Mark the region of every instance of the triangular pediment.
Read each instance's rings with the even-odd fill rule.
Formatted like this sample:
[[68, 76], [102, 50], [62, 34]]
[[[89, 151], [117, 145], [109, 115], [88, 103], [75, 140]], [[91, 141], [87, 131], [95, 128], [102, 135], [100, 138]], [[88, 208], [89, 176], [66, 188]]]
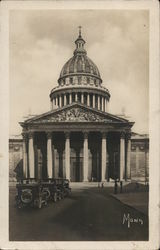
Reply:
[[128, 122], [128, 120], [115, 116], [105, 112], [99, 111], [89, 107], [87, 107], [84, 105], [75, 103], [64, 107], [60, 109], [54, 110], [34, 117], [25, 121], [24, 123], [46, 123], [65, 122], [96, 122], [115, 123], [124, 123]]

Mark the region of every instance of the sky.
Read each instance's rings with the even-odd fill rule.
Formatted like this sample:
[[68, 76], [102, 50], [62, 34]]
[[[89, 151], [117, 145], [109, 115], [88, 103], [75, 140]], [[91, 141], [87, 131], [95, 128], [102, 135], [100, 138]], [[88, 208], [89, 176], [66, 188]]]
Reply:
[[149, 21], [148, 12], [144, 10], [12, 10], [10, 13], [9, 53], [10, 93], [10, 135], [21, 134], [21, 128], [19, 124], [29, 114], [40, 114], [50, 110], [50, 101], [49, 96], [51, 89], [57, 85], [57, 81], [61, 70], [66, 61], [73, 56], [73, 52], [75, 48], [74, 42], [77, 38], [78, 34], [78, 26], [82, 25], [82, 36], [86, 42], [85, 47], [88, 56], [97, 65], [103, 81], [103, 85], [108, 88], [111, 95], [108, 109], [108, 113], [117, 114], [125, 113], [134, 122], [133, 131], [139, 133], [148, 133], [149, 83]]

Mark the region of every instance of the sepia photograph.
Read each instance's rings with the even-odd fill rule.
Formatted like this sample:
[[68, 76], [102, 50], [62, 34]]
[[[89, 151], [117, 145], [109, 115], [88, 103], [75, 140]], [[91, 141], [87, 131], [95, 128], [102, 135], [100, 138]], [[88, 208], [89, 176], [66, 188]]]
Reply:
[[[150, 112], [151, 108], [150, 56], [151, 16], [150, 9], [144, 8], [90, 8], [66, 7], [61, 8], [56, 7], [52, 8], [13, 8], [8, 11], [8, 72], [9, 78], [8, 91], [9, 95], [8, 100], [9, 119], [8, 154], [8, 240], [11, 244], [23, 242], [36, 242], [87, 242], [106, 242], [103, 249], [118, 249], [116, 248], [107, 248], [107, 243], [119, 242], [119, 246], [122, 250], [122, 242], [149, 242], [151, 238], [150, 232], [151, 228], [150, 208], [153, 175], [150, 168], [152, 164], [152, 129]], [[57, 246], [48, 245], [48, 249], [65, 249]]]

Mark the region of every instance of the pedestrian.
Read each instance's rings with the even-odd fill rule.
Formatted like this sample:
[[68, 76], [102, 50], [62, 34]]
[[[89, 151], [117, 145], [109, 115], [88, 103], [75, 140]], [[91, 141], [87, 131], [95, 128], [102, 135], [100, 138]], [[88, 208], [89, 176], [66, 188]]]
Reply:
[[124, 192], [123, 191], [123, 184], [121, 180], [120, 182], [120, 193]]
[[117, 188], [118, 184], [117, 186], [117, 180], [115, 180], [114, 193], [115, 194], [117, 194]]

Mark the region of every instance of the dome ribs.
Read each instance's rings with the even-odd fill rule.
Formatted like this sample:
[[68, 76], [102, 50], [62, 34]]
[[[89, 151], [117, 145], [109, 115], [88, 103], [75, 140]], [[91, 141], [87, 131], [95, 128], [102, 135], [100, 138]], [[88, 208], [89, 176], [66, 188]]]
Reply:
[[[85, 42], [82, 37], [79, 37], [76, 41], [76, 49], [75, 49], [73, 57], [68, 60], [64, 65], [61, 71], [60, 76], [58, 81], [61, 86], [65, 85], [67, 81], [67, 85], [70, 84], [80, 84], [89, 84], [99, 86], [102, 82], [99, 71], [97, 67], [89, 57], [88, 57], [86, 52], [83, 46]], [[79, 79], [81, 79], [82, 83], [79, 83]]]

